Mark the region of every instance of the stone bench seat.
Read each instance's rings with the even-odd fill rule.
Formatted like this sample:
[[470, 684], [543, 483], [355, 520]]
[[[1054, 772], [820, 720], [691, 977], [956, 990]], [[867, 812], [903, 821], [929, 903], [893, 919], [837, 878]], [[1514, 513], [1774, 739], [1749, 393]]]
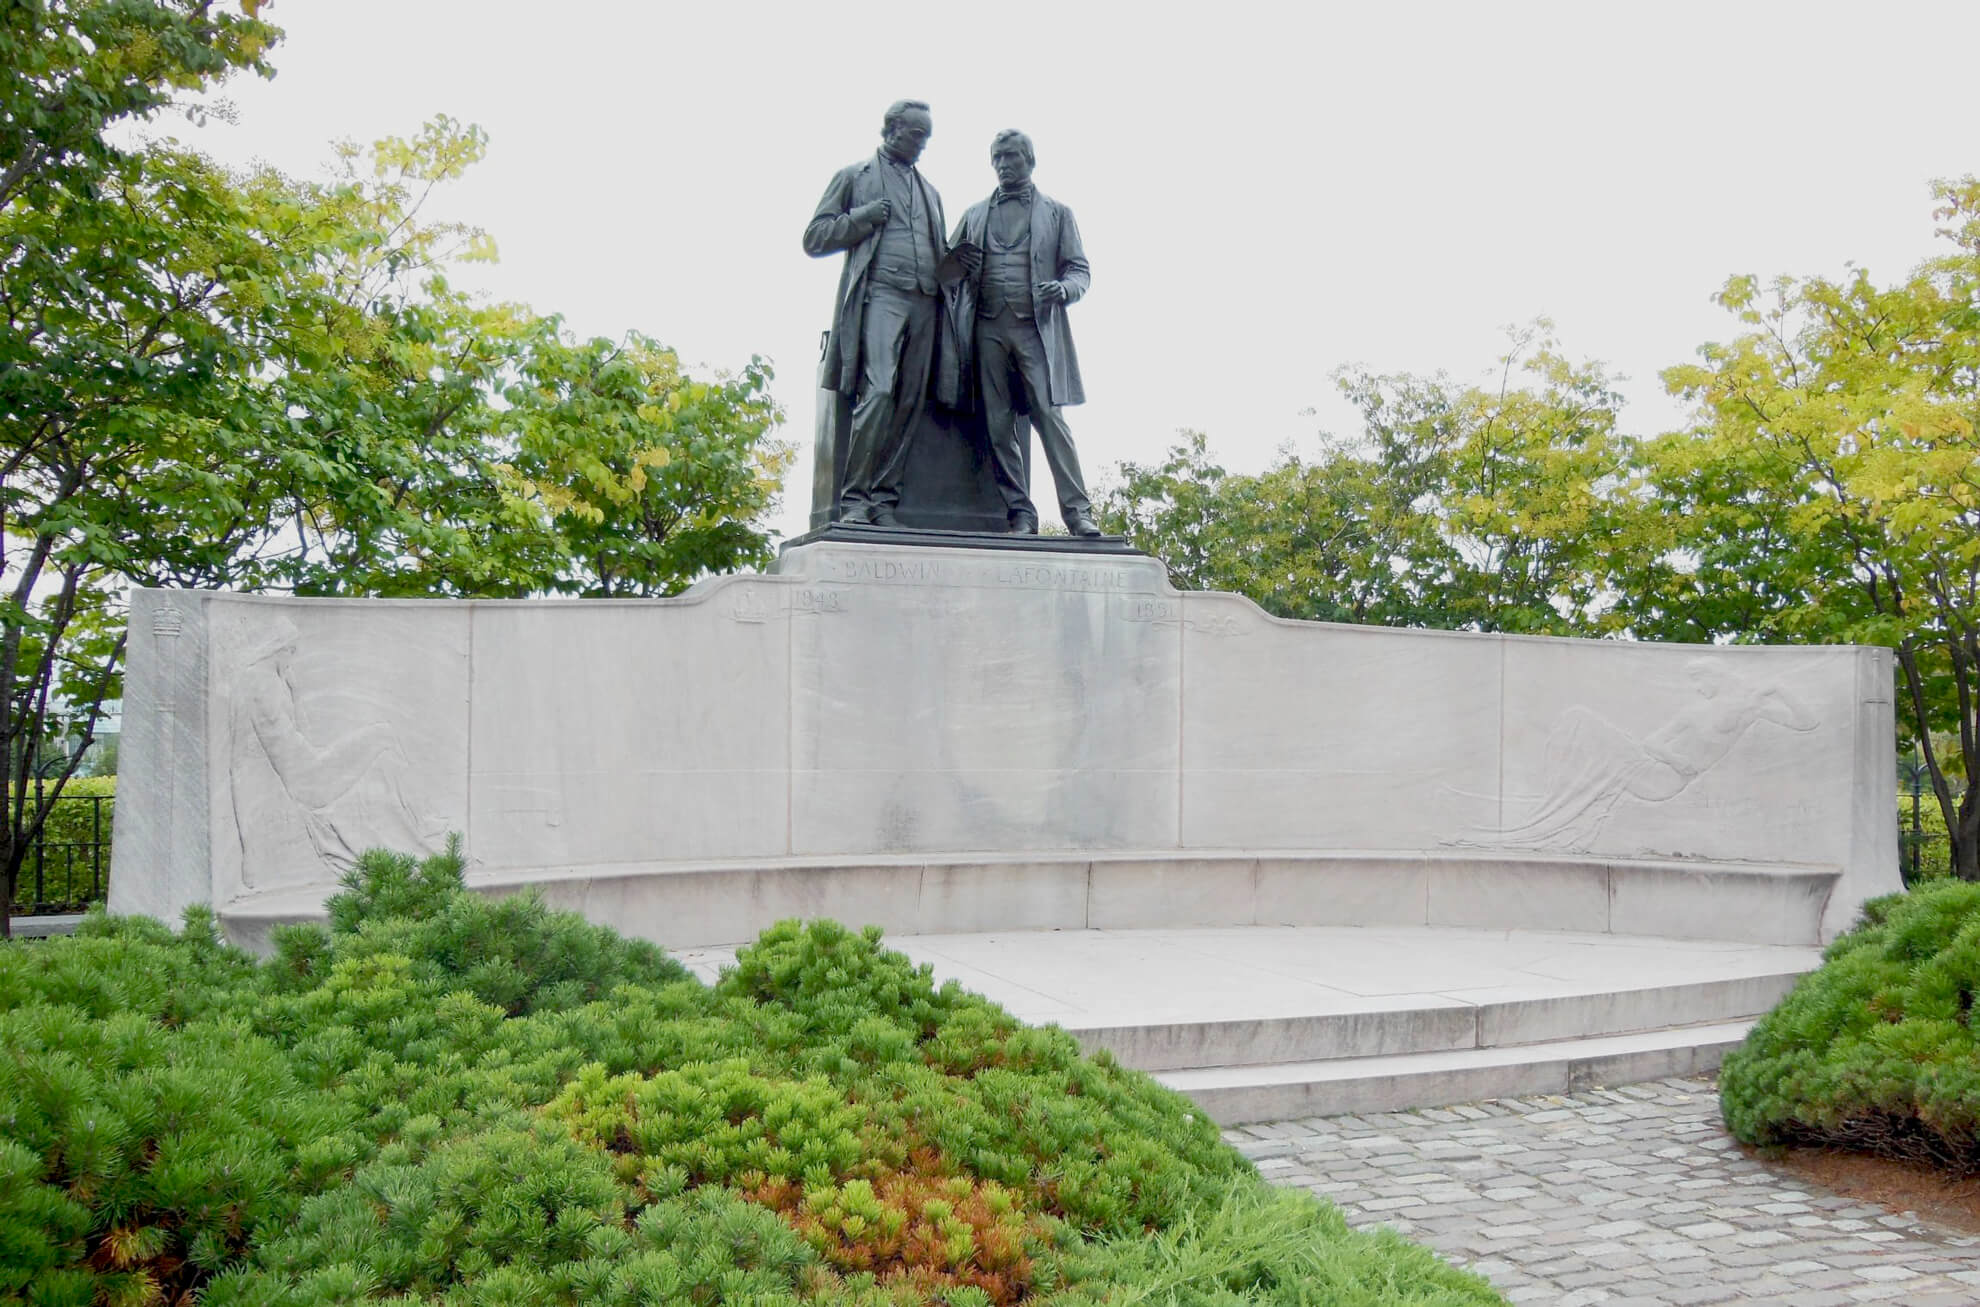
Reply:
[[[829, 917], [853, 926], [876, 924], [895, 936], [989, 931], [1196, 928], [1235, 926], [1417, 926], [1603, 933], [1800, 946], [1819, 945], [1824, 908], [1840, 874], [1835, 868], [1504, 853], [1480, 850], [1371, 852], [1205, 850], [1188, 852], [932, 857], [908, 855], [589, 866], [470, 872], [470, 886], [495, 895], [535, 887], [550, 904], [675, 949], [745, 942], [779, 919]], [[230, 937], [262, 949], [272, 925], [321, 916], [323, 889], [244, 897], [221, 909]]]

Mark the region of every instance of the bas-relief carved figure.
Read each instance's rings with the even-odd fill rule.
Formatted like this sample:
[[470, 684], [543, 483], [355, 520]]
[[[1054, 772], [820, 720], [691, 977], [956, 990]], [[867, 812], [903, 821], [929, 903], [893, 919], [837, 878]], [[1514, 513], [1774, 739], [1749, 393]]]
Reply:
[[1702, 776], [1720, 765], [1745, 735], [1763, 724], [1799, 734], [1813, 731], [1820, 722], [1777, 687], [1742, 683], [1708, 658], [1695, 658], [1686, 663], [1685, 673], [1698, 697], [1663, 725], [1639, 739], [1586, 706], [1570, 707], [1549, 732], [1543, 763], [1543, 792], [1516, 823], [1465, 842], [1582, 852], [1591, 847], [1611, 814], [1625, 799], [1656, 805], [1674, 800]]
[[1035, 164], [1034, 144], [1023, 131], [1003, 130], [993, 141], [991, 159], [999, 187], [966, 211], [950, 242], [955, 249], [981, 251], [951, 292], [957, 347], [943, 356], [937, 399], [955, 408], [967, 408], [972, 389], [982, 407], [995, 477], [1014, 533], [1036, 533], [1039, 515], [1029, 495], [1024, 415], [1037, 430], [1057, 491], [1061, 516], [1073, 536], [1098, 537], [1073, 440], [1061, 409], [1084, 402], [1083, 385], [1065, 310], [1090, 288], [1090, 268], [1072, 210], [1038, 190], [1031, 179]]
[[803, 249], [815, 258], [843, 251], [846, 255], [820, 372], [821, 386], [852, 399], [852, 410], [837, 520], [854, 525], [896, 526], [910, 433], [927, 400], [942, 321], [942, 287], [963, 275], [968, 254], [951, 258], [940, 197], [915, 167], [934, 128], [928, 104], [904, 99], [889, 107], [883, 120], [882, 145], [873, 156], [841, 169], [828, 185], [803, 235]]
[[404, 788], [410, 763], [391, 723], [377, 720], [322, 743], [314, 739], [306, 721], [307, 696], [298, 694], [292, 670], [301, 635], [292, 621], [282, 618], [237, 631], [237, 649], [229, 664], [227, 729], [233, 764], [229, 769], [231, 808], [240, 848], [242, 884], [253, 890], [315, 878], [291, 871], [300, 862], [311, 862], [332, 875], [350, 866], [364, 849], [381, 846], [411, 852], [436, 850], [445, 834], [423, 818]]

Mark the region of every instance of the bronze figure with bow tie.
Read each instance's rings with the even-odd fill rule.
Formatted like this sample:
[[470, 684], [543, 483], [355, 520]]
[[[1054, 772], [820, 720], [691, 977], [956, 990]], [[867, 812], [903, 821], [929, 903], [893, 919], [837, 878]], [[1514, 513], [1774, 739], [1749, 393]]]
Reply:
[[1013, 532], [1036, 532], [1038, 517], [1028, 489], [1026, 414], [1037, 429], [1068, 531], [1081, 538], [1098, 536], [1075, 448], [1062, 409], [1085, 400], [1066, 310], [1089, 290], [1090, 269], [1072, 210], [1038, 190], [1031, 180], [1036, 152], [1027, 134], [1009, 129], [996, 135], [990, 154], [999, 185], [990, 197], [968, 208], [949, 243], [956, 250], [980, 250], [973, 267], [950, 290], [949, 331], [937, 385], [938, 400], [954, 408], [967, 408], [972, 390], [983, 410], [994, 474]]

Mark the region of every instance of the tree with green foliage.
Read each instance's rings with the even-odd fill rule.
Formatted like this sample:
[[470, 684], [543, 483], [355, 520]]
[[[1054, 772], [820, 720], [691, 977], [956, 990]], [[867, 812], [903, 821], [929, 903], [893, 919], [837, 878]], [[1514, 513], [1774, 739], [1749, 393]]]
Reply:
[[1567, 361], [1537, 326], [1515, 335], [1495, 387], [1461, 387], [1442, 377], [1343, 373], [1339, 383], [1361, 413], [1362, 430], [1355, 439], [1327, 441], [1313, 461], [1289, 451], [1260, 475], [1234, 475], [1211, 463], [1204, 437], [1193, 433], [1159, 466], [1126, 465], [1102, 508], [1111, 526], [1165, 560], [1181, 585], [1242, 592], [1278, 617], [1494, 631], [1594, 634], [1607, 629], [1608, 599], [1600, 585], [1630, 507], [1624, 487], [1633, 444], [1615, 429], [1620, 400], [1600, 367]]
[[1561, 354], [1543, 320], [1514, 333], [1493, 385], [1460, 388], [1446, 381], [1350, 374], [1341, 383], [1362, 413], [1364, 437], [1396, 500], [1417, 520], [1411, 568], [1422, 580], [1422, 624], [1451, 629], [1557, 634], [1600, 634], [1609, 629], [1603, 578], [1632, 509], [1625, 489], [1635, 443], [1616, 428], [1621, 399], [1600, 364], [1572, 361]]
[[1410, 511], [1409, 500], [1376, 461], [1347, 448], [1329, 446], [1312, 462], [1288, 451], [1266, 471], [1254, 476], [1229, 473], [1211, 460], [1205, 435], [1190, 431], [1159, 465], [1122, 464], [1119, 484], [1107, 493], [1100, 508], [1108, 528], [1163, 559], [1177, 585], [1245, 594], [1274, 615], [1295, 619], [1423, 625], [1430, 578], [1417, 568], [1428, 552], [1427, 522]]
[[[133, 469], [82, 454], [70, 436], [80, 421], [114, 424], [118, 390], [183, 391], [214, 360], [217, 336], [198, 323], [205, 294], [184, 264], [161, 259], [151, 270], [106, 228], [128, 217], [138, 243], [157, 255], [159, 214], [190, 193], [170, 180], [154, 188], [153, 203], [126, 204], [143, 162], [104, 138], [111, 125], [151, 117], [180, 93], [216, 82], [240, 67], [267, 74], [264, 54], [280, 33], [257, 19], [252, 3], [238, 12], [203, 2], [27, 3], [0, 14], [0, 276], [0, 546], [5, 591], [0, 596], [0, 684], [7, 696], [0, 748], [6, 771], [4, 820], [0, 820], [0, 936], [26, 852], [93, 734], [123, 644], [89, 555], [118, 547], [110, 525], [70, 510], [84, 484], [108, 469], [128, 481]], [[206, 205], [187, 204], [187, 236], [195, 243], [215, 224]], [[44, 761], [44, 742], [73, 734], [81, 741], [74, 753]], [[187, 328], [184, 340], [170, 335], [168, 317], [176, 309]]]
[[[448, 284], [450, 266], [494, 254], [481, 231], [420, 218], [424, 198], [482, 157], [485, 136], [441, 117], [412, 139], [341, 148], [339, 175], [317, 185], [263, 171], [239, 177], [167, 141], [135, 150], [34, 147], [43, 164], [0, 213], [0, 676], [8, 702], [0, 743], [9, 783], [0, 834], [0, 910], [49, 809], [92, 741], [103, 702], [119, 695], [125, 589], [134, 585], [365, 595], [663, 594], [700, 576], [769, 558], [763, 521], [789, 459], [760, 361], [737, 377], [698, 381], [652, 338], [575, 340], [554, 316], [473, 300]], [[59, 735], [74, 747], [44, 763], [39, 743]], [[66, 36], [10, 27], [16, 45]]]
[[263, 0], [240, 0], [231, 6], [210, 0], [9, 0], [0, 10], [0, 211], [42, 189], [88, 196], [98, 180], [128, 156], [104, 137], [107, 129], [121, 122], [149, 119], [187, 93], [213, 86], [237, 70], [272, 75], [265, 56], [282, 33], [258, 17]]
[[551, 318], [535, 322], [513, 361], [514, 378], [503, 392], [506, 406], [494, 416], [503, 457], [496, 467], [498, 492], [536, 513], [535, 524], [551, 533], [551, 551], [533, 588], [598, 597], [675, 594], [698, 576], [768, 563], [773, 555], [761, 521], [772, 507], [795, 447], [768, 438], [781, 416], [769, 395], [770, 368], [758, 359], [737, 376], [701, 381], [684, 374], [675, 353], [636, 332], [621, 340], [571, 341]]
[[1953, 869], [1963, 879], [1980, 879], [1980, 788], [1957, 784], [1980, 773], [1980, 417], [1980, 180], [1937, 184], [1941, 232], [1955, 247], [1891, 286], [1880, 286], [1861, 268], [1843, 279], [1733, 277], [1718, 297], [1750, 330], [1729, 343], [1706, 345], [1699, 362], [1666, 371], [1667, 385], [1696, 406], [1692, 426], [1645, 445], [1642, 567], [1618, 582], [1632, 631], [1661, 638], [1865, 643], [1894, 649], [1903, 732], [1919, 749], [1950, 837]]

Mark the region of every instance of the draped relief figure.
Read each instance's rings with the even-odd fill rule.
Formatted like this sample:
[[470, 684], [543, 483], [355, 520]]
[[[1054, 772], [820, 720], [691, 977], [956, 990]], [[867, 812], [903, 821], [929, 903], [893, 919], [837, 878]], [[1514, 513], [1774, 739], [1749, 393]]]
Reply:
[[293, 668], [301, 636], [287, 617], [238, 630], [238, 649], [229, 661], [227, 729], [233, 761], [228, 771], [234, 825], [239, 834], [243, 887], [261, 889], [312, 882], [342, 873], [365, 848], [382, 847], [408, 852], [436, 852], [446, 836], [407, 796], [409, 761], [393, 724], [380, 719], [331, 735], [310, 728], [308, 694], [298, 690]]
[[1550, 730], [1544, 754], [1542, 791], [1514, 823], [1459, 842], [1569, 851], [1589, 849], [1616, 808], [1625, 801], [1658, 804], [1672, 801], [1720, 764], [1747, 733], [1763, 727], [1797, 733], [1813, 731], [1820, 722], [1784, 692], [1772, 686], [1743, 684], [1711, 658], [1695, 658], [1685, 664], [1685, 674], [1697, 696], [1663, 725], [1639, 738], [1583, 705], [1569, 708]]

